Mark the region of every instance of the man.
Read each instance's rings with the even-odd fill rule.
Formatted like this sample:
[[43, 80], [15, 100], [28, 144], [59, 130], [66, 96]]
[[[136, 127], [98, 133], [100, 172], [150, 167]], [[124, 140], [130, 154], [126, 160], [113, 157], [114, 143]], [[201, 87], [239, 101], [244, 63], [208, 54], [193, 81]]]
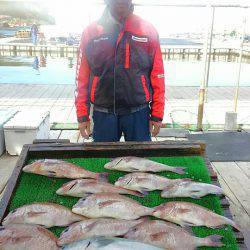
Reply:
[[33, 23], [32, 27], [31, 28], [31, 34], [32, 42], [35, 46], [37, 43], [38, 29], [37, 25], [35, 24], [37, 23]]
[[93, 137], [95, 142], [119, 141], [123, 133], [126, 141], [151, 141], [151, 136], [156, 136], [159, 132], [161, 127], [164, 111], [164, 96], [165, 90], [163, 61], [157, 32], [153, 26], [139, 17], [133, 14], [133, 7], [132, 0], [105, 0], [107, 7], [101, 19], [87, 27], [83, 33], [79, 52], [76, 76], [77, 86], [76, 107], [79, 126], [82, 137], [88, 138], [90, 134], [90, 120], [89, 115], [90, 103], [94, 104], [93, 120], [94, 124], [93, 133]]

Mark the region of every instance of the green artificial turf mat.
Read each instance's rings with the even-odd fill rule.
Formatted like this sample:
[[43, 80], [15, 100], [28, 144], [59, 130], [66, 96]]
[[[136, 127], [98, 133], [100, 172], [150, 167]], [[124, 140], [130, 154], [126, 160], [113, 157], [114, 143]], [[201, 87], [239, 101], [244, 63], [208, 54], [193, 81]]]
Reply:
[[[51, 178], [23, 172], [20, 177], [20, 181], [10, 204], [10, 210], [13, 210], [23, 205], [35, 202], [54, 202], [70, 208], [78, 201], [78, 198], [61, 196], [56, 194], [56, 190], [64, 183], [70, 181], [69, 179], [63, 179]], [[182, 166], [186, 167], [186, 174], [180, 175], [168, 172], [159, 173], [159, 175], [173, 179], [178, 178], [191, 178], [196, 181], [211, 183], [210, 175], [205, 165], [202, 157], [196, 156], [190, 157], [150, 157], [149, 159], [172, 166]], [[160, 191], [154, 191], [145, 197], [141, 198], [133, 196], [129, 196], [142, 204], [149, 207], [153, 207], [165, 202], [175, 200], [192, 202], [204, 206], [217, 213], [223, 215], [223, 211], [221, 207], [219, 198], [214, 195], [209, 195], [200, 199], [182, 198], [174, 198], [168, 199], [160, 197]], [[239, 249], [236, 242], [231, 226], [227, 226], [222, 229], [209, 229], [205, 227], [193, 227], [192, 229], [195, 235], [199, 237], [204, 237], [213, 234], [219, 234], [223, 236], [223, 241], [225, 247], [216, 248], [212, 247], [201, 247], [198, 249], [227, 249], [234, 250]], [[76, 159], [66, 159], [68, 161], [76, 164], [94, 172], [109, 172], [109, 182], [113, 183], [120, 177], [128, 173], [108, 170], [103, 168], [104, 164], [111, 160], [107, 158], [78, 158]], [[51, 228], [50, 230], [58, 236], [59, 236], [64, 228]]]

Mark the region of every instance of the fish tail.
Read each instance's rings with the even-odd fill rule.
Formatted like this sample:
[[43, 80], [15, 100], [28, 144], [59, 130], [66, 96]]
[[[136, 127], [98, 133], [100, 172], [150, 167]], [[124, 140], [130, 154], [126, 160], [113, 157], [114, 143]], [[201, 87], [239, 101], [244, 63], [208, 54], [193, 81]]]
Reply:
[[153, 216], [154, 210], [156, 209], [152, 208], [144, 207], [146, 208], [145, 213], [141, 216]]
[[101, 172], [103, 173], [97, 173], [97, 178], [95, 178], [99, 181], [104, 182], [108, 182], [108, 177], [109, 173], [105, 172]]
[[185, 174], [185, 167], [174, 167], [172, 171], [173, 172], [177, 173], [178, 174]]
[[240, 226], [232, 220], [225, 217], [226, 221], [226, 223], [230, 225], [239, 231], [241, 231], [242, 230]]
[[204, 238], [200, 238], [198, 241], [199, 241], [199, 246], [207, 246], [216, 247], [220, 247], [224, 246], [223, 242], [221, 241], [223, 237], [220, 235], [211, 235], [209, 236]]

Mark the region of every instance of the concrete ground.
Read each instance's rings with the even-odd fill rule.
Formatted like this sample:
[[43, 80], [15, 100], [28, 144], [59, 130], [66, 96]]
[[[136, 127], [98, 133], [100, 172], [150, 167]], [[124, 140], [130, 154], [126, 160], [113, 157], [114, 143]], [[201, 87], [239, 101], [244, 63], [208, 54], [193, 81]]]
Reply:
[[[75, 85], [69, 85], [26, 84], [0, 84], [0, 109], [27, 110], [31, 113], [39, 110], [50, 111], [50, 123], [76, 123], [76, 113], [74, 103], [74, 95]], [[198, 98], [199, 87], [180, 87], [166, 86], [166, 97], [165, 114], [163, 122], [168, 124], [173, 127], [180, 126], [189, 129], [193, 129], [197, 124]], [[208, 91], [208, 101], [205, 105], [204, 110], [204, 119], [203, 121], [205, 129], [222, 128], [224, 127], [225, 119], [225, 113], [233, 110], [233, 100], [235, 88], [231, 87], [210, 87]], [[250, 128], [250, 87], [241, 87], [239, 92], [238, 113], [238, 124], [242, 124], [243, 129]]]

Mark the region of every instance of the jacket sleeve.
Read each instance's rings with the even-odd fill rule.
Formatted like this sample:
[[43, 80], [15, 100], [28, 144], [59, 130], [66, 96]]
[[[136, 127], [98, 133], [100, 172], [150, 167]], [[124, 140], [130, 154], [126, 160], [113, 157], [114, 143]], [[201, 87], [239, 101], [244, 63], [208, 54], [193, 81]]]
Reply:
[[90, 68], [87, 60], [85, 51], [87, 42], [88, 40], [88, 34], [87, 30], [85, 30], [82, 35], [80, 46], [78, 54], [77, 64], [76, 71], [76, 88], [75, 107], [76, 105], [77, 118], [78, 122], [85, 122], [90, 120], [89, 117], [89, 113], [90, 103], [88, 93], [88, 88], [90, 72]]
[[157, 32], [155, 30], [156, 34], [154, 36], [153, 43], [152, 48], [153, 46], [153, 65], [150, 78], [151, 78], [151, 84], [153, 91], [152, 101], [151, 106], [151, 120], [154, 121], [162, 121], [163, 119], [164, 114], [165, 98], [165, 82], [164, 69], [162, 56], [159, 39]]

